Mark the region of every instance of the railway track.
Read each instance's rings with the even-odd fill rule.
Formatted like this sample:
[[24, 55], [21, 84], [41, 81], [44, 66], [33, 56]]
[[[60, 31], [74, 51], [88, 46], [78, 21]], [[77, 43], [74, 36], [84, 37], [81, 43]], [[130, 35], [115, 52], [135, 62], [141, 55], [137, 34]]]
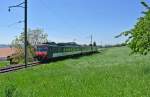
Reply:
[[38, 65], [42, 64], [39, 62], [31, 62], [33, 63], [29, 63], [26, 67], [26, 65], [22, 64], [13, 65], [8, 67], [0, 68], [0, 73], [5, 73], [14, 71], [26, 68]]
[[[29, 63], [27, 66], [23, 64], [19, 64], [6, 67], [2, 68], [0, 68], [0, 73], [5, 73], [14, 71], [26, 68], [34, 66], [41, 65], [43, 63], [37, 62], [31, 62], [33, 63]], [[60, 58], [54, 58], [53, 61], [56, 61], [56, 59], [58, 60], [59, 59], [63, 57], [60, 57]], [[64, 56], [63, 59], [65, 58]], [[68, 58], [67, 56], [66, 58]], [[51, 59], [51, 61], [52, 61], [52, 60]]]

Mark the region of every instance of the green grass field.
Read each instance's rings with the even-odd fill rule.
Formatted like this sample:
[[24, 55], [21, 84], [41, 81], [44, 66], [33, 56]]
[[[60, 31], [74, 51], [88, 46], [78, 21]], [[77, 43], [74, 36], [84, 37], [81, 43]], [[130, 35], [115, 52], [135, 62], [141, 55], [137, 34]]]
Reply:
[[102, 53], [97, 54], [90, 56], [86, 56], [79, 58], [68, 59], [63, 61], [54, 62], [49, 64], [44, 65], [30, 68], [11, 73], [4, 74], [0, 74], [0, 97], [150, 97], [150, 55], [146, 56], [135, 55], [129, 56], [130, 50], [126, 47], [122, 47], [120, 48], [111, 48], [106, 50]]
[[0, 61], [0, 68], [4, 67], [9, 65], [9, 61]]

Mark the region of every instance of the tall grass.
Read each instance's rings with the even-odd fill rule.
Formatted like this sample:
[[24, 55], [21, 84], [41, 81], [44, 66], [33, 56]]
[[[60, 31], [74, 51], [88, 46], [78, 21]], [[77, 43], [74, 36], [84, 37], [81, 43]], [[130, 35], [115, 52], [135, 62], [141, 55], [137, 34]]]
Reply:
[[150, 55], [146, 56], [134, 55], [129, 56], [130, 51], [126, 46], [121, 48], [111, 48], [106, 50], [102, 53], [97, 54], [90, 56], [85, 56], [85, 57], [69, 59], [62, 61], [55, 62], [31, 68], [26, 69], [11, 73], [3, 74], [0, 75], [0, 97], [149, 97], [150, 93], [150, 60], [149, 62]]

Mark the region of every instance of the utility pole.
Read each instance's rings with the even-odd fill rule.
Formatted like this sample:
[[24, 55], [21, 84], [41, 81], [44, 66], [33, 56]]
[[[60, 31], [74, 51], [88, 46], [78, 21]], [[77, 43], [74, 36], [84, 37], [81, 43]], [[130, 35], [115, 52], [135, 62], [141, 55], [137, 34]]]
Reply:
[[93, 35], [91, 33], [91, 47], [93, 43]]
[[28, 45], [27, 36], [27, 2], [28, 4], [27, 0], [25, 0], [24, 5], [25, 6], [24, 9], [24, 38], [25, 44], [24, 42], [25, 52], [25, 65], [27, 68], [28, 62], [28, 58], [27, 49]]
[[[27, 11], [28, 5], [27, 7], [28, 0], [25, 0], [25, 1], [17, 5], [13, 6], [9, 6], [8, 9], [9, 7], [8, 11], [10, 12], [12, 7], [13, 8], [16, 7], [24, 8], [24, 50], [25, 53], [24, 58], [26, 68], [28, 65], [28, 58], [27, 49], [28, 45], [27, 36]], [[23, 21], [20, 21], [16, 23], [20, 23]], [[21, 5], [25, 4], [24, 5], [24, 6]]]
[[93, 50], [93, 34], [91, 34], [91, 50]]

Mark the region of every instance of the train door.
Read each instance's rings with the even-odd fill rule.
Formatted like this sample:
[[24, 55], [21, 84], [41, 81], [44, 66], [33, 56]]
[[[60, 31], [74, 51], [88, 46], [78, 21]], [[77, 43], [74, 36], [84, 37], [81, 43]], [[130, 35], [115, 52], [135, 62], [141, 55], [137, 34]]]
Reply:
[[48, 55], [49, 59], [53, 57], [53, 47], [51, 46], [47, 47], [49, 48], [48, 51]]

